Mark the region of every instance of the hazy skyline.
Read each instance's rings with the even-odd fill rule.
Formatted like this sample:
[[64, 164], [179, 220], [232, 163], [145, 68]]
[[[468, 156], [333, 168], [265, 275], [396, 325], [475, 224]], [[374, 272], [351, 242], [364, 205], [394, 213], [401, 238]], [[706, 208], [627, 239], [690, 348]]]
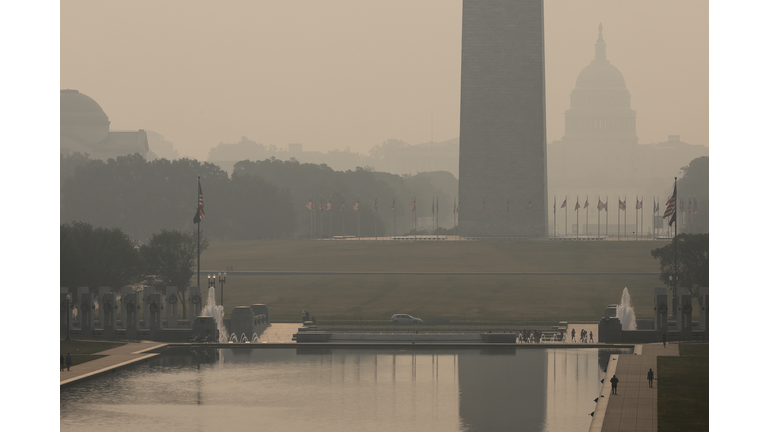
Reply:
[[[282, 2], [110, 2], [84, 1], [61, 2], [61, 54], [60, 87], [75, 89], [95, 99], [110, 118], [112, 130], [148, 129], [161, 134], [184, 156], [206, 160], [209, 149], [221, 142], [237, 142], [241, 137], [286, 148], [288, 143], [302, 143], [305, 150], [345, 149], [366, 154], [370, 148], [392, 137], [414, 144], [459, 137], [459, 121], [462, 1], [458, 0], [394, 1], [365, 3], [343, 0]], [[592, 61], [598, 25], [602, 22], [608, 60], [623, 73], [637, 117], [637, 133], [641, 144], [663, 141], [672, 133], [690, 144], [709, 145], [709, 7], [707, 1], [627, 2], [596, 0], [573, 2], [544, 0], [548, 143], [562, 138], [566, 111], [578, 73]]]

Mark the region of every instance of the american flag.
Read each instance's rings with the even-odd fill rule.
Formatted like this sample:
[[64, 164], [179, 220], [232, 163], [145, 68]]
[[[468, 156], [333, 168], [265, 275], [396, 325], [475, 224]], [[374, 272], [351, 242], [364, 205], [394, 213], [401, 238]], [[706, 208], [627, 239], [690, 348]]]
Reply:
[[619, 198], [619, 209], [622, 210], [626, 211], [626, 198], [623, 203]]
[[694, 206], [693, 210], [694, 214], [697, 214], [698, 212], [698, 210], [696, 198], [694, 198]]
[[310, 210], [314, 209], [313, 208], [313, 204], [311, 199], [306, 205], [305, 207]]
[[588, 197], [585, 201], [584, 207], [585, 209], [588, 208], [589, 204], [588, 199]]
[[656, 202], [654, 197], [654, 202], [653, 213], [657, 213], [659, 210], [659, 203]]
[[354, 211], [358, 211], [360, 207], [359, 204], [359, 198], [358, 200], [353, 206]]
[[390, 210], [395, 211], [396, 211], [395, 200], [393, 197], [393, 202], [391, 207]]
[[575, 206], [575, 210], [577, 210], [581, 208], [581, 207], [578, 201], [578, 197], [577, 200], [577, 202]]
[[375, 198], [374, 202], [372, 204], [373, 207], [376, 212], [377, 212], [377, 198]]
[[567, 205], [567, 197], [563, 202], [561, 206], [561, 208], [565, 208]]
[[642, 201], [637, 200], [637, 197], [636, 199], [636, 209], [642, 209], [643, 205], [642, 207]]
[[676, 195], [676, 183], [675, 185], [672, 197], [669, 198], [665, 212], [663, 218], [670, 217], [669, 223], [670, 227], [672, 223], [676, 221], [676, 204], [677, 200]]
[[326, 211], [330, 211], [332, 207], [331, 201], [329, 199], [329, 201], [326, 205]]
[[526, 210], [530, 210], [532, 207], [532, 200], [530, 200], [526, 208]]
[[196, 224], [200, 222], [201, 218], [205, 217], [204, 208], [203, 195], [201, 187], [200, 179], [198, 176], [198, 194], [199, 196], [198, 207], [195, 215], [192, 221]]
[[602, 202], [600, 198], [599, 197], [597, 208], [599, 212], [605, 208], [606, 208], [606, 204]]
[[415, 212], [416, 206], [415, 201], [415, 197], [414, 199], [410, 205], [409, 206], [413, 212], [414, 210]]

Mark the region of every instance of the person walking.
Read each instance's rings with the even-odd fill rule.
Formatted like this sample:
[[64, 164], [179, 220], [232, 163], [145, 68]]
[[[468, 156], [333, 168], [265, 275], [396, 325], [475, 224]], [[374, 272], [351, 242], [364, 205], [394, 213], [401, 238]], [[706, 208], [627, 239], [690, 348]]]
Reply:
[[589, 333], [589, 339], [590, 343], [594, 343], [593, 334], [593, 333], [591, 330]]
[[667, 337], [666, 333], [663, 333], [662, 336], [663, 347], [665, 348], [666, 346], [666, 341]]
[[72, 363], [72, 359], [70, 353], [67, 353], [65, 360], [66, 367], [67, 371], [70, 371], [70, 368]]
[[611, 383], [611, 394], [613, 395], [617, 395], [617, 385], [619, 381], [615, 374], [611, 379], [610, 381]]
[[649, 382], [649, 388], [653, 388], [653, 384], [654, 374], [651, 367], [648, 372], [647, 374], [647, 378]]
[[575, 329], [576, 328], [572, 329], [572, 341], [575, 342]]

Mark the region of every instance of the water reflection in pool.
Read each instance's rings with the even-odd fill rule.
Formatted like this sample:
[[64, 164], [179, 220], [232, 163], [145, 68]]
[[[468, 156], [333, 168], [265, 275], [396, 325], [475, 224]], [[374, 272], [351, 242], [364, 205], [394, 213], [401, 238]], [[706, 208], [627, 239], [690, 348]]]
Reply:
[[593, 411], [609, 355], [620, 350], [514, 348], [435, 350], [281, 348], [277, 349], [169, 350], [151, 362], [62, 390], [60, 408], [61, 430], [93, 431], [116, 430], [162, 430], [209, 431], [216, 430], [365, 431], [426, 430], [443, 431], [587, 431], [592, 418], [588, 414]]

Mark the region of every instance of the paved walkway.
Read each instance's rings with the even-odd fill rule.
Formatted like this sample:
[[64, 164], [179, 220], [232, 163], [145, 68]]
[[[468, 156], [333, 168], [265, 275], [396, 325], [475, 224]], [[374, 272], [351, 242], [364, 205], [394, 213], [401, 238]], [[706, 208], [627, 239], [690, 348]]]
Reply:
[[160, 355], [156, 353], [149, 353], [147, 352], [166, 345], [165, 343], [149, 342], [142, 342], [138, 343], [128, 343], [125, 345], [94, 354], [106, 356], [88, 362], [72, 366], [69, 371], [63, 370], [60, 374], [60, 386], [71, 384], [106, 373], [131, 364]]
[[[612, 355], [610, 360], [600, 398], [594, 416], [590, 432], [622, 432], [626, 431], [653, 432], [658, 431], [658, 419], [657, 408], [658, 400], [657, 385], [658, 373], [656, 360], [658, 356], [679, 356], [678, 344], [667, 344], [665, 349], [661, 343], [652, 344], [637, 345], [633, 355]], [[615, 374], [618, 379], [617, 395], [611, 395], [611, 386], [609, 380]], [[647, 373], [650, 368], [655, 372], [654, 388], [648, 388]]]

